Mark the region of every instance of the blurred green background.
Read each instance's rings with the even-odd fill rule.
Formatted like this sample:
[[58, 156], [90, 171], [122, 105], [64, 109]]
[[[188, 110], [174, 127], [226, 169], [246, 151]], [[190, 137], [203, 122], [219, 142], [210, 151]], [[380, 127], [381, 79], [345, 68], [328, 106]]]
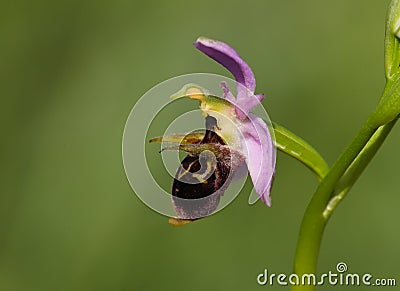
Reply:
[[[317, 184], [311, 173], [297, 162], [282, 154], [278, 155], [277, 173], [273, 190], [273, 207], [269, 209], [260, 202], [253, 206], [246, 204], [252, 184], [248, 183], [233, 204], [211, 217], [176, 229], [167, 224], [167, 219], [146, 207], [133, 193], [125, 177], [121, 155], [121, 142], [125, 120], [136, 101], [151, 87], [164, 80], [185, 73], [206, 72], [230, 75], [223, 68], [195, 50], [191, 43], [200, 35], [220, 39], [232, 45], [253, 68], [258, 83], [257, 92], [265, 92], [267, 96], [263, 103], [271, 118], [308, 140], [332, 163], [373, 109], [383, 88], [383, 45], [385, 16], [389, 1], [342, 0], [266, 1], [19, 1], [0, 2], [0, 94], [1, 98], [0, 189], [0, 290], [254, 290], [258, 289], [285, 290], [285, 286], [257, 286], [256, 276], [266, 268], [275, 273], [290, 273], [299, 226], [303, 212]], [[396, 127], [377, 156], [330, 221], [322, 244], [319, 272], [333, 271], [340, 260], [346, 262], [351, 272], [370, 273], [377, 277], [398, 277], [400, 255], [398, 166], [400, 162], [400, 128]], [[349, 288], [325, 286], [320, 289], [339, 290]]]

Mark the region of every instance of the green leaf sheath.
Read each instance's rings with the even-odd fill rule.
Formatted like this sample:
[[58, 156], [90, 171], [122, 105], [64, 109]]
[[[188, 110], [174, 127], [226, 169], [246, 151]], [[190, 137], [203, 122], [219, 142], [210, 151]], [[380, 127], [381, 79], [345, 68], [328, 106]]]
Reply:
[[395, 81], [388, 81], [386, 87], [390, 89], [385, 89], [384, 94], [380, 101], [376, 110], [373, 116], [373, 121], [375, 126], [379, 126], [384, 125], [388, 123], [397, 118], [400, 112], [400, 79], [396, 79]]
[[[378, 128], [374, 134], [360, 153], [352, 163], [338, 182], [332, 195], [332, 197], [323, 213], [324, 218], [327, 219], [331, 216], [333, 212], [351, 189], [355, 183], [382, 145], [400, 116], [397, 116], [395, 119], [384, 125]], [[393, 81], [388, 80], [383, 93], [380, 99], [380, 105], [393, 94], [390, 93], [394, 92], [393, 88], [399, 85], [397, 84], [393, 85]]]
[[382, 145], [398, 119], [396, 119], [385, 125], [380, 127], [374, 134], [370, 140], [350, 166], [340, 180], [335, 188], [333, 195], [324, 212], [323, 213], [324, 218], [328, 219], [339, 204], [344, 198], [350, 190], [377, 152]]
[[[323, 215], [324, 210], [325, 211], [338, 180], [342, 177], [346, 170], [362, 150], [375, 132], [376, 128], [371, 127], [371, 118], [369, 118], [349, 145], [337, 160], [321, 182], [317, 190], [313, 196], [304, 214], [299, 233], [294, 266], [294, 272], [300, 276], [304, 274], [315, 274], [316, 272], [318, 257], [323, 234], [327, 220]], [[292, 290], [296, 290], [309, 291], [314, 290], [314, 286], [308, 285], [296, 286], [292, 286]]]
[[387, 80], [393, 80], [398, 77], [399, 73], [400, 57], [400, 43], [399, 39], [400, 31], [400, 0], [392, 0], [389, 6], [386, 25], [385, 40], [385, 73]]
[[328, 165], [318, 152], [310, 145], [305, 141], [296, 135], [285, 128], [275, 123], [273, 123], [277, 149], [283, 152], [296, 159], [305, 165], [317, 176], [321, 181], [329, 170]]
[[[392, 0], [390, 4], [386, 27], [385, 46], [385, 64], [386, 85], [377, 107], [364, 124], [353, 140], [336, 161], [321, 182], [317, 190], [313, 196], [304, 214], [299, 234], [294, 264], [294, 271], [297, 275], [316, 273], [319, 251], [325, 227], [329, 218], [360, 176], [379, 149], [390, 132], [399, 117], [400, 109], [400, 44], [399, 40], [400, 32], [400, 0]], [[316, 286], [292, 286], [292, 291], [312, 291]]]

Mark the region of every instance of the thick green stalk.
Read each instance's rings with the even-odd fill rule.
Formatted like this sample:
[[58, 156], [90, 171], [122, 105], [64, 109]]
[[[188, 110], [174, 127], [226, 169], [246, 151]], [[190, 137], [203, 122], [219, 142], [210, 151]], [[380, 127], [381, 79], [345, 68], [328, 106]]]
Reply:
[[394, 126], [398, 119], [396, 119], [391, 122], [379, 128], [375, 133], [359, 155], [350, 166], [340, 180], [335, 188], [334, 193], [323, 214], [324, 218], [328, 219], [329, 217], [348, 193], [355, 183], [379, 149]]
[[[378, 127], [374, 124], [375, 116], [375, 112], [368, 119], [355, 137], [349, 145], [344, 151], [332, 167], [320, 184], [316, 192], [313, 196], [307, 208], [301, 225], [296, 252], [295, 259], [294, 272], [300, 276], [304, 274], [315, 274], [320, 246], [324, 229], [330, 215], [324, 217], [324, 212], [328, 204], [337, 183], [360, 153], [374, 134]], [[292, 290], [314, 290], [314, 286], [300, 285], [298, 286], [293, 286]], [[369, 161], [376, 153], [377, 148], [375, 151], [370, 151], [368, 157]], [[365, 168], [366, 164], [360, 162], [357, 166]], [[381, 139], [375, 139], [384, 142]]]
[[[310, 202], [303, 217], [299, 235], [295, 258], [294, 271], [300, 277], [304, 274], [315, 274], [320, 246], [325, 226], [330, 216], [375, 155], [393, 127], [399, 117], [400, 109], [400, 6], [400, 0], [392, 0], [388, 11], [385, 42], [385, 73], [387, 82], [379, 103], [375, 111], [367, 120], [358, 133], [337, 160], [321, 182]], [[292, 290], [298, 290], [309, 291], [314, 290], [314, 286], [310, 285], [293, 286]]]
[[[294, 267], [294, 272], [300, 276], [303, 274], [315, 274], [320, 246], [326, 223], [336, 207], [348, 192], [376, 153], [393, 127], [398, 117], [383, 126], [378, 122], [382, 114], [382, 101], [398, 93], [400, 83], [399, 78], [395, 78], [387, 82], [379, 104], [373, 114], [371, 114], [358, 133], [344, 151], [321, 182], [310, 202], [305, 212], [300, 229], [296, 251]], [[314, 290], [314, 286], [293, 286], [292, 290], [299, 291], [309, 291]]]
[[[325, 209], [337, 182], [364, 147], [377, 129], [371, 125], [371, 117], [363, 126], [350, 144], [341, 155], [332, 167], [320, 184], [316, 192], [313, 196], [307, 208], [301, 225], [296, 252], [294, 270], [300, 277], [303, 274], [315, 274], [320, 246], [323, 233], [327, 220], [323, 215]], [[293, 286], [293, 290], [313, 290], [315, 286]]]

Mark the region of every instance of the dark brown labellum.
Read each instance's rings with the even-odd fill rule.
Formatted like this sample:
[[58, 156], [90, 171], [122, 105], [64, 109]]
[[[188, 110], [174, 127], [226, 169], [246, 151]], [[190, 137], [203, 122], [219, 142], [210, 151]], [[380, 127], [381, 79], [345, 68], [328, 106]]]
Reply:
[[[230, 162], [231, 158], [230, 152], [226, 153], [223, 157], [214, 155], [209, 153], [207, 154], [193, 155], [189, 154], [182, 160], [181, 165], [176, 174], [172, 188], [172, 193], [174, 205], [179, 218], [184, 219], [195, 219], [210, 215], [215, 211], [219, 203], [220, 198], [226, 189], [231, 168]], [[208, 116], [206, 119], [206, 132], [204, 137], [199, 144], [213, 144], [226, 145], [223, 140], [214, 130], [217, 125], [215, 118]]]

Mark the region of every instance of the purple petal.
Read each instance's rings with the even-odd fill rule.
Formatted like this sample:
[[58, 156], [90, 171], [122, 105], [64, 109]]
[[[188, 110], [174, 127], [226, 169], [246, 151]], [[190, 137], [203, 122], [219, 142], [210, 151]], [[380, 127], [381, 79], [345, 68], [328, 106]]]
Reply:
[[221, 87], [223, 91], [223, 98], [225, 99], [234, 105], [235, 105], [235, 111], [237, 118], [243, 121], [244, 120], [248, 117], [249, 112], [255, 107], [260, 104], [261, 100], [263, 100], [264, 96], [264, 94], [258, 94], [256, 95], [252, 94], [248, 96], [246, 100], [242, 100], [242, 99], [237, 100], [230, 91], [230, 90], [226, 82], [221, 82]]
[[255, 79], [253, 73], [251, 69], [246, 62], [243, 61], [234, 49], [225, 43], [215, 40], [203, 37], [199, 37], [194, 44], [195, 47], [222, 65], [232, 73], [238, 83], [242, 84], [244, 86], [253, 93], [255, 89], [256, 85]]
[[223, 91], [223, 98], [230, 102], [230, 103], [235, 104], [236, 104], [236, 99], [230, 91], [228, 86], [226, 82], [221, 82], [221, 84], [220, 85]]
[[246, 92], [247, 96], [245, 98], [242, 93], [240, 96], [239, 94], [237, 99], [235, 111], [236, 111], [236, 115], [239, 119], [243, 121], [244, 120], [248, 117], [249, 112], [254, 108], [260, 104], [260, 103], [264, 98], [264, 94], [259, 94], [255, 95], [253, 94], [249, 94], [249, 92]]
[[255, 115], [250, 113], [247, 120], [243, 124], [242, 132], [244, 137], [243, 146], [246, 150], [246, 162], [255, 190], [265, 204], [271, 207], [270, 191], [273, 178], [275, 171], [275, 154], [273, 141], [265, 122], [260, 118]]

